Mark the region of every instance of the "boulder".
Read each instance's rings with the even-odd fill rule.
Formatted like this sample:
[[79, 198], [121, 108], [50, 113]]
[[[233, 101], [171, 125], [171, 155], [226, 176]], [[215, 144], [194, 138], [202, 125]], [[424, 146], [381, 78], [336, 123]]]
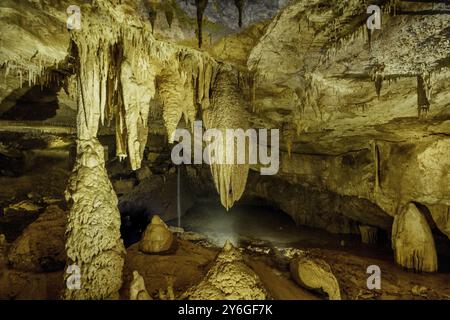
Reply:
[[228, 240], [223, 249], [217, 257], [213, 265], [204, 278], [199, 284], [189, 289], [182, 297], [192, 300], [264, 300], [268, 298], [268, 294], [257, 274], [245, 264], [244, 259], [240, 251], [233, 246]]
[[161, 219], [158, 215], [154, 215], [150, 223], [147, 227], [140, 242], [140, 250], [145, 253], [158, 253], [166, 251], [170, 249], [172, 245], [173, 241], [173, 235], [165, 223]]
[[425, 217], [419, 210], [414, 203], [409, 203], [407, 207], [399, 214], [394, 219], [392, 234], [392, 245], [394, 252], [396, 262], [403, 267], [417, 271], [433, 272], [438, 270], [438, 265], [437, 256], [435, 244], [431, 230]]
[[130, 285], [130, 300], [152, 300], [151, 296], [148, 293], [146, 289], [143, 277], [137, 272], [139, 271], [133, 271], [133, 279]]
[[57, 206], [53, 205], [47, 208], [40, 216], [37, 220], [30, 224], [18, 238], [13, 243], [9, 251], [8, 258], [9, 263], [16, 269], [24, 271], [39, 272], [49, 272], [63, 269], [66, 261], [65, 244], [65, 232], [67, 220], [66, 213]]
[[304, 256], [291, 260], [290, 267], [291, 274], [297, 284], [307, 289], [313, 290], [317, 290], [321, 292], [325, 292], [328, 296], [330, 300], [341, 300], [340, 289], [339, 284], [330, 267], [326, 262], [320, 259], [311, 258], [306, 256]]

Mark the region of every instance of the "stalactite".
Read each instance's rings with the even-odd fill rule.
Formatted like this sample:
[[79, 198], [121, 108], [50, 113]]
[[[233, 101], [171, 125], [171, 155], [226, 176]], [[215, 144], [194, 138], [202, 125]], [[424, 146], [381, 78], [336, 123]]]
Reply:
[[238, 24], [240, 28], [242, 27], [243, 23], [243, 13], [245, 2], [245, 0], [234, 0], [235, 6], [236, 6], [238, 10], [239, 18]]
[[295, 136], [297, 131], [295, 127], [294, 129], [289, 122], [288, 124], [285, 125], [283, 129], [283, 134], [288, 155], [289, 159], [291, 157], [292, 149]]
[[430, 103], [432, 92], [432, 88], [431, 77], [429, 73], [424, 73], [417, 76], [417, 100], [418, 116], [419, 118], [426, 117], [429, 111], [430, 107]]
[[[236, 79], [230, 71], [222, 70], [217, 75], [212, 91], [212, 99], [210, 108], [203, 112], [203, 118], [206, 128], [214, 128], [222, 131], [222, 136], [225, 137], [225, 129], [239, 129], [247, 130], [249, 125], [245, 115], [245, 103], [239, 90]], [[211, 164], [210, 167], [215, 185], [220, 195], [221, 201], [224, 207], [228, 209], [238, 200], [240, 199], [245, 189], [249, 168], [248, 162], [243, 164]], [[236, 159], [236, 146], [234, 140], [231, 142], [224, 138], [223, 141], [222, 153], [213, 155], [216, 157], [222, 159], [222, 163], [225, 163], [225, 156], [227, 152], [227, 148], [234, 147], [235, 157]]]
[[374, 81], [376, 93], [379, 99], [381, 92], [382, 86], [384, 79], [384, 71], [385, 67], [384, 63], [379, 64], [375, 65], [372, 71], [372, 80]]
[[168, 3], [165, 8], [164, 12], [165, 14], [166, 20], [169, 26], [170, 29], [171, 27], [173, 22], [174, 14], [173, 10], [170, 5], [170, 3]]
[[373, 143], [373, 147], [374, 167], [375, 170], [374, 175], [375, 179], [374, 192], [376, 193], [380, 191], [381, 170], [380, 167], [380, 151], [376, 141], [374, 141]]
[[203, 19], [204, 11], [205, 11], [208, 4], [208, 0], [195, 0], [196, 5], [197, 9], [197, 27], [198, 45], [200, 49], [202, 47], [203, 37], [202, 33], [203, 25]]

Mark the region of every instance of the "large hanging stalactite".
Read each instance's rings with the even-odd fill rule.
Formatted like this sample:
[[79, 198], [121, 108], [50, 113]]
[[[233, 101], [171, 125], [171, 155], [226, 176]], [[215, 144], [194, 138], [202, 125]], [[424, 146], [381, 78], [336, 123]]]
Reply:
[[204, 11], [205, 11], [208, 4], [208, 0], [195, 0], [195, 2], [197, 10], [197, 31], [198, 43], [198, 47], [201, 48], [202, 47], [203, 39], [203, 34], [202, 36], [203, 28], [203, 19]]
[[[212, 155], [217, 159], [221, 159], [222, 163], [225, 163], [225, 157], [228, 148], [233, 147], [235, 160], [237, 159], [237, 146], [234, 139], [229, 141], [225, 140], [226, 134], [226, 129], [238, 129], [247, 130], [249, 126], [248, 120], [245, 115], [246, 111], [245, 103], [237, 83], [237, 78], [228, 70], [223, 69], [217, 74], [212, 91], [211, 103], [211, 107], [204, 110], [203, 115], [204, 124], [207, 129], [213, 128], [221, 131], [224, 138], [222, 141], [222, 152]], [[215, 185], [220, 195], [221, 201], [224, 207], [228, 209], [240, 198], [245, 190], [249, 168], [249, 163], [247, 158], [244, 164], [223, 164], [211, 163], [210, 167]], [[246, 152], [250, 149], [247, 141], [246, 146]]]

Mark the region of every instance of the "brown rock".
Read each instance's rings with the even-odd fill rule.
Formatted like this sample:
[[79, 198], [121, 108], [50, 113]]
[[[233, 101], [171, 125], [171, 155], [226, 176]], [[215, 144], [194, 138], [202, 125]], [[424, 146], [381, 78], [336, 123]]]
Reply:
[[44, 213], [35, 221], [28, 226], [20, 237], [16, 239], [12, 245], [8, 255], [9, 263], [16, 269], [25, 271], [44, 272], [59, 270], [63, 268], [66, 260], [65, 245], [65, 231], [67, 220], [66, 213], [57, 206], [53, 205], [48, 207]]
[[341, 300], [339, 284], [332, 272], [330, 267], [324, 260], [306, 257], [300, 257], [292, 260], [290, 266], [291, 274], [294, 279], [299, 285], [308, 289], [323, 291], [328, 295], [330, 300]]
[[147, 226], [140, 243], [140, 250], [145, 253], [157, 253], [166, 251], [170, 249], [172, 245], [173, 241], [173, 237], [172, 233], [167, 226], [161, 219], [159, 216], [155, 215], [152, 219], [151, 224]]

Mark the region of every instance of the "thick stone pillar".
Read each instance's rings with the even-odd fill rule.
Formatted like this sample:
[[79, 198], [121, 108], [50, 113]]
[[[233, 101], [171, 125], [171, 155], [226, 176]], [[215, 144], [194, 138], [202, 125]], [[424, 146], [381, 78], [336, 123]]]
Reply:
[[80, 271], [79, 288], [67, 288], [64, 295], [64, 299], [111, 299], [118, 298], [118, 292], [122, 284], [122, 273], [125, 251], [120, 232], [120, 214], [117, 207], [118, 200], [109, 180], [105, 167], [103, 147], [95, 137], [89, 140], [77, 140], [77, 159], [66, 192], [66, 198], [71, 205], [68, 221], [66, 249], [68, 259], [67, 266], [74, 266], [70, 269]]

